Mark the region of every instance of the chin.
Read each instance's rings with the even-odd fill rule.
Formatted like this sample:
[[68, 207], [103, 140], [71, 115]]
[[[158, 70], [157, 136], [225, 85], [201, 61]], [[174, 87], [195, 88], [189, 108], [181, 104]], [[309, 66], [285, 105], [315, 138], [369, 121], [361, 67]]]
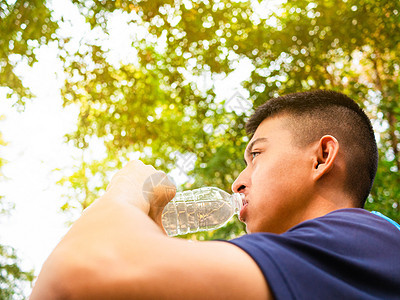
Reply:
[[252, 233], [251, 229], [250, 229], [248, 224], [246, 222], [245, 225], [246, 223], [246, 228], [245, 229], [247, 234], [248, 234]]

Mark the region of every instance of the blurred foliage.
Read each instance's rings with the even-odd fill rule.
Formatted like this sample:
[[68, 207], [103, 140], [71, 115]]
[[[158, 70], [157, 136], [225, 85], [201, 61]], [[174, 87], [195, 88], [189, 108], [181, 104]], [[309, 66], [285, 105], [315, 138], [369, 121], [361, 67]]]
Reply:
[[[400, 63], [397, 53], [400, 53], [400, 3], [396, 1], [360, 0], [272, 1], [152, 1], [72, 0], [93, 30], [109, 31], [108, 22], [116, 12], [131, 16], [131, 23], [146, 33], [145, 38], [133, 30], [131, 45], [137, 52], [137, 59], [131, 63], [112, 64], [108, 59], [108, 50], [96, 41], [89, 42], [75, 53], [61, 54], [67, 76], [62, 93], [65, 105], [79, 104], [80, 112], [77, 131], [67, 137], [86, 154], [94, 138], [102, 140], [108, 153], [104, 159], [93, 161], [85, 154], [71, 177], [64, 178], [59, 182], [71, 188], [64, 209], [84, 208], [103, 192], [110, 173], [132, 157], [137, 157], [167, 172], [177, 168], [186, 173], [191, 162], [186, 158], [195, 157], [194, 169], [187, 173], [193, 180], [183, 188], [194, 188], [206, 185], [217, 186], [229, 192], [232, 183], [244, 166], [242, 157], [247, 141], [243, 126], [252, 108], [245, 106], [245, 97], [256, 107], [272, 97], [293, 92], [322, 88], [341, 91], [353, 98], [366, 110], [373, 122], [377, 133], [381, 156], [378, 175], [366, 208], [379, 210], [395, 220], [400, 221], [399, 201], [400, 191], [399, 125]], [[228, 75], [243, 61], [250, 62], [253, 68], [250, 76], [242, 85], [249, 96], [239, 96], [242, 108], [232, 104], [235, 91], [225, 91], [224, 101], [217, 102], [215, 86], [203, 84]], [[243, 226], [237, 222], [215, 232], [198, 234], [186, 238], [228, 238], [243, 233]]]
[[31, 66], [36, 62], [36, 58], [35, 49], [42, 45], [46, 44], [50, 41], [55, 39], [55, 32], [58, 27], [57, 23], [52, 20], [51, 15], [52, 12], [46, 7], [46, 1], [40, 0], [16, 0], [12, 1], [9, 0], [0, 2], [0, 30], [1, 34], [0, 45], [0, 87], [8, 87], [7, 97], [15, 96], [16, 101], [22, 108], [25, 101], [33, 96], [29, 89], [23, 85], [20, 76], [15, 73], [15, 69], [18, 64], [22, 62]]
[[33, 271], [27, 272], [22, 271], [18, 264], [20, 263], [16, 255], [15, 250], [11, 247], [0, 245], [0, 299], [8, 300], [9, 299], [23, 299], [24, 292], [24, 288], [29, 287], [29, 283], [33, 281], [34, 276]]
[[[82, 39], [78, 50], [69, 44], [76, 43], [73, 37], [60, 37], [57, 33], [58, 25], [44, 0], [8, 0], [0, 2], [0, 84], [21, 108], [32, 95], [15, 70], [20, 63], [32, 66], [36, 60], [36, 49], [54, 40], [59, 42], [60, 58], [64, 65], [66, 78], [62, 93], [65, 106], [75, 104], [80, 108], [77, 130], [66, 137], [83, 153], [70, 175], [58, 181], [68, 189], [64, 211], [83, 210], [103, 192], [111, 174], [131, 158], [139, 158], [166, 172], [172, 171], [187, 175], [191, 179], [180, 189], [191, 189], [203, 186], [217, 186], [227, 191], [244, 166], [242, 155], [248, 140], [245, 134], [244, 125], [253, 108], [278, 95], [320, 88], [341, 91], [353, 98], [366, 110], [373, 122], [377, 133], [380, 155], [378, 174], [366, 208], [378, 210], [400, 223], [399, 127], [400, 61], [400, 2], [391, 0], [241, 1], [219, 0], [136, 0], [71, 0], [86, 20], [92, 31], [110, 34], [110, 20], [117, 14], [129, 17], [131, 48], [136, 50], [136, 57], [126, 62], [123, 56], [118, 64], [110, 60], [110, 52], [101, 39]], [[32, 273], [20, 271], [14, 249], [0, 245], [0, 299], [19, 296], [21, 283], [32, 281]], [[251, 66], [251, 75], [235, 90], [226, 90], [218, 95], [215, 82], [234, 72], [243, 61]], [[244, 234], [244, 226], [236, 218], [219, 230], [183, 236], [190, 239], [225, 239]], [[92, 154], [99, 142], [104, 145], [105, 155], [100, 159], [94, 159]], [[0, 210], [4, 213], [11, 209], [0, 197]], [[5, 162], [0, 157], [0, 167]]]

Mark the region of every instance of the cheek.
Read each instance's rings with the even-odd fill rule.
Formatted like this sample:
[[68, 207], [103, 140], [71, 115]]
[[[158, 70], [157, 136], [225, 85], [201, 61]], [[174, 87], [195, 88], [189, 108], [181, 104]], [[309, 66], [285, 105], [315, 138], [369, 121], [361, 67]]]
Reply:
[[298, 176], [286, 161], [275, 161], [267, 166], [255, 169], [252, 178], [251, 200], [257, 209], [252, 212], [256, 214], [262, 213], [265, 218], [266, 215], [270, 216], [280, 211], [288, 206], [288, 202], [296, 196], [296, 192], [298, 188], [295, 183], [298, 182]]
[[253, 187], [257, 187], [257, 189], [264, 189], [265, 192], [267, 192], [271, 189], [276, 189], [281, 185], [286, 183], [286, 179], [290, 174], [291, 170], [290, 169], [290, 164], [288, 164], [283, 160], [274, 159], [270, 159], [268, 162], [262, 161], [256, 167], [253, 172], [252, 177]]

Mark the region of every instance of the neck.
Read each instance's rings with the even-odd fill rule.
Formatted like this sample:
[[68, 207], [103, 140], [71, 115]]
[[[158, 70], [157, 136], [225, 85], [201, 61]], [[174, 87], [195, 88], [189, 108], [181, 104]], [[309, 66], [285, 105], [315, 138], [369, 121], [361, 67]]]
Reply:
[[325, 191], [325, 193], [317, 196], [314, 200], [310, 202], [308, 207], [304, 212], [304, 220], [311, 219], [323, 216], [331, 212], [339, 209], [348, 208], [355, 208], [354, 202], [352, 198], [345, 194], [336, 191], [331, 193]]

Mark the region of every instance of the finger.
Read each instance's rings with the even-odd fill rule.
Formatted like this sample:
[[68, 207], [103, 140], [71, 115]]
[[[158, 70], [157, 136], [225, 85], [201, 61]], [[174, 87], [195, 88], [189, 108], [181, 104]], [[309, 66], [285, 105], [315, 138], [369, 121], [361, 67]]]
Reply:
[[135, 185], [142, 185], [143, 181], [153, 173], [157, 171], [153, 166], [145, 164], [139, 160], [134, 160], [129, 162], [113, 176], [106, 190], [106, 191], [114, 184], [118, 182], [124, 182], [129, 181]]
[[123, 174], [133, 178], [136, 179], [139, 177], [146, 178], [152, 173], [156, 172], [156, 170], [153, 166], [144, 164], [142, 161], [138, 160], [132, 160], [134, 161], [129, 161], [121, 170], [116, 173], [116, 175], [121, 174]]
[[161, 171], [157, 171], [149, 176], [145, 181], [142, 188], [143, 196], [145, 199], [152, 203], [153, 206], [163, 207], [175, 196], [176, 192], [176, 187], [172, 179], [168, 177], [165, 173]]

